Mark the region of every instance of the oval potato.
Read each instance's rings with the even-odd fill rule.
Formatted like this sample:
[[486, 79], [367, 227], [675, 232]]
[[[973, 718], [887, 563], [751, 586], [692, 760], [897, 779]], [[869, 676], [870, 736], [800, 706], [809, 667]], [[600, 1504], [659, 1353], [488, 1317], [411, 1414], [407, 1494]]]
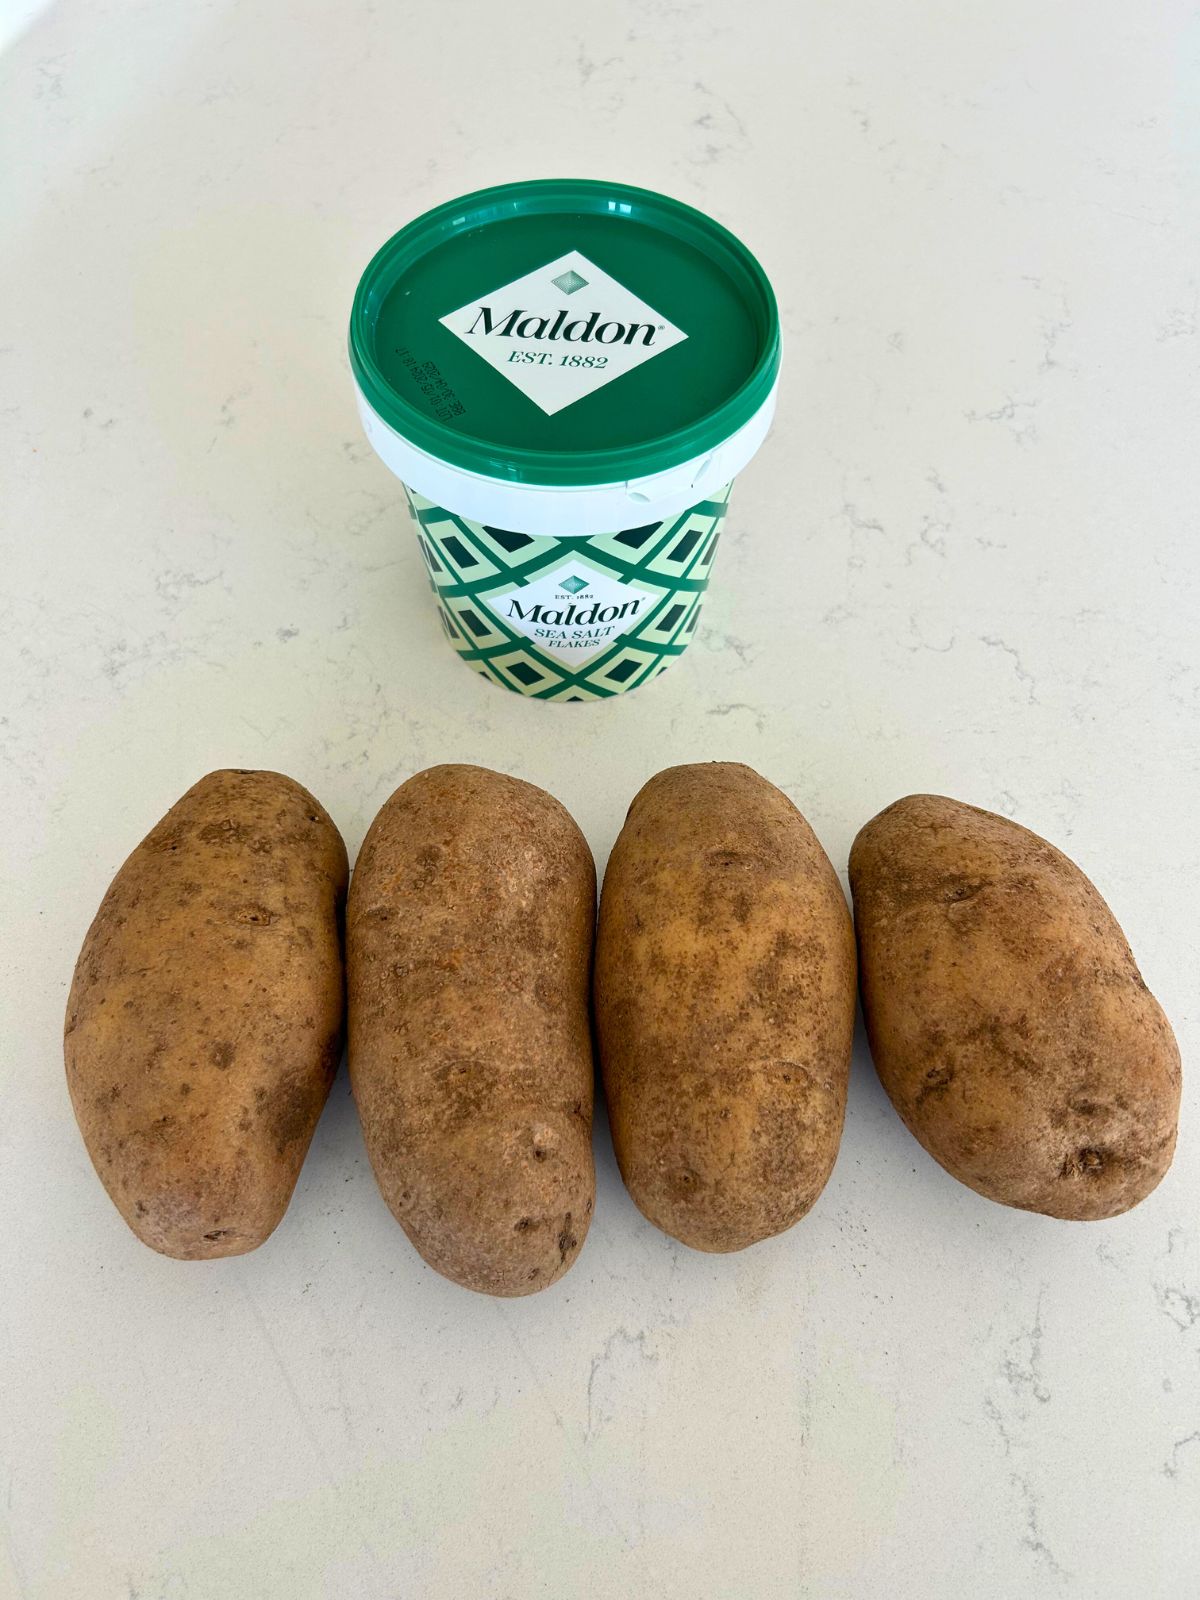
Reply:
[[1165, 1174], [1174, 1150], [1181, 1084], [1179, 1053], [1169, 1024], [1141, 977], [1124, 935], [1099, 892], [1069, 859], [1043, 839], [1008, 819], [939, 795], [915, 795], [895, 802], [866, 825], [855, 840], [850, 859], [865, 1019], [878, 1075], [901, 1117], [926, 1150], [953, 1176], [994, 1201], [1060, 1218], [1083, 1220], [1115, 1216], [1142, 1200]]
[[420, 773], [398, 788], [374, 819], [355, 867], [347, 913], [350, 1070], [368, 1153], [385, 1201], [426, 1263], [462, 1286], [503, 1297], [531, 1293], [554, 1282], [576, 1259], [595, 1205], [591, 1134], [593, 1075], [587, 999], [595, 910], [595, 870], [587, 843], [567, 811], [546, 792], [514, 778], [473, 766], [445, 764]]
[[788, 1228], [811, 1208], [833, 1169], [843, 1125], [855, 1010], [855, 948], [849, 911], [834, 870], [806, 821], [785, 795], [747, 766], [712, 763], [670, 768], [650, 780], [635, 798], [609, 861], [602, 892], [595, 975], [596, 1015], [602, 1070], [616, 1155], [626, 1185], [642, 1213], [667, 1233], [698, 1250], [733, 1251]]
[[157, 1251], [186, 1260], [236, 1255], [262, 1244], [285, 1213], [340, 1056], [344, 993], [338, 922], [348, 878], [345, 847], [330, 817], [303, 787], [286, 776], [266, 771], [224, 770], [209, 774], [189, 790], [130, 855], [104, 897], [79, 956], [66, 1013], [65, 1056], [69, 1089], [79, 1126], [100, 1179], [133, 1233]]

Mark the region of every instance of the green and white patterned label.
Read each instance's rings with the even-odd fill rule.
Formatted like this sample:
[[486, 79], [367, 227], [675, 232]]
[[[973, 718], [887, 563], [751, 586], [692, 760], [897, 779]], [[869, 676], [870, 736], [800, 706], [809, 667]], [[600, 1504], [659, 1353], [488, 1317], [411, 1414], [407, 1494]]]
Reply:
[[617, 695], [654, 677], [684, 651], [694, 634], [716, 552], [731, 485], [674, 518], [608, 534], [571, 537], [538, 536], [477, 523], [437, 506], [406, 487], [421, 547], [448, 640], [473, 670], [523, 695], [562, 701], [586, 701]]

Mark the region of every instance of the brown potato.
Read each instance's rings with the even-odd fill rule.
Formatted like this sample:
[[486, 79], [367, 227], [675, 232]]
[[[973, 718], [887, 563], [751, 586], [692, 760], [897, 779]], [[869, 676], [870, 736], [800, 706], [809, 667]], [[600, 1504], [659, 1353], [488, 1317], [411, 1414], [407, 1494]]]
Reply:
[[879, 1078], [901, 1117], [926, 1150], [957, 1179], [995, 1201], [1065, 1219], [1105, 1219], [1131, 1208], [1155, 1187], [1170, 1164], [1175, 1143], [1181, 1079], [1178, 1049], [1168, 1022], [1141, 977], [1122, 931], [1098, 891], [1070, 860], [1047, 842], [1010, 820], [941, 796], [913, 795], [890, 805], [859, 832], [850, 859], [865, 1018]]
[[353, 876], [347, 915], [350, 1070], [367, 1149], [384, 1198], [426, 1263], [464, 1287], [496, 1295], [524, 1295], [545, 1287], [566, 1272], [582, 1245], [593, 1212], [595, 1184], [591, 1144], [593, 1077], [587, 998], [595, 909], [595, 870], [587, 842], [560, 802], [528, 783], [477, 767], [447, 764], [422, 772], [401, 786], [383, 806], [368, 832]]
[[100, 1179], [129, 1226], [144, 1242], [167, 1255], [193, 1260], [245, 1253], [266, 1240], [286, 1210], [339, 1059], [344, 1002], [338, 921], [347, 883], [346, 849], [331, 818], [299, 783], [274, 772], [225, 770], [211, 773], [191, 788], [133, 852], [115, 877], [86, 936], [68, 1002], [65, 1036], [67, 1078], [76, 1117]]
[[805, 820], [785, 795], [745, 765], [715, 763], [671, 768], [651, 779], [634, 799], [605, 874], [597, 942], [595, 1004], [602, 1069], [617, 1160], [634, 1202], [653, 1223], [685, 1244], [707, 1251], [734, 1251], [790, 1227], [811, 1208], [833, 1169], [843, 1125], [855, 1008], [855, 949], [849, 912], [834, 870]]

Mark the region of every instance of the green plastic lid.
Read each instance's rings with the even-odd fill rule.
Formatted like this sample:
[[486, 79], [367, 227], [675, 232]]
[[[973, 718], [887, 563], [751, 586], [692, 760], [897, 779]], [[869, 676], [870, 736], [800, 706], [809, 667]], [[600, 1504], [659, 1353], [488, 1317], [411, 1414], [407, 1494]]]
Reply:
[[356, 292], [350, 323], [350, 362], [362, 396], [379, 417], [413, 446], [455, 467], [512, 482], [572, 487], [607, 483], [661, 472], [712, 451], [750, 421], [771, 396], [781, 360], [778, 312], [768, 278], [750, 252], [722, 226], [686, 204], [640, 188], [586, 180], [538, 180], [483, 190], [431, 210], [394, 235], [369, 263]]

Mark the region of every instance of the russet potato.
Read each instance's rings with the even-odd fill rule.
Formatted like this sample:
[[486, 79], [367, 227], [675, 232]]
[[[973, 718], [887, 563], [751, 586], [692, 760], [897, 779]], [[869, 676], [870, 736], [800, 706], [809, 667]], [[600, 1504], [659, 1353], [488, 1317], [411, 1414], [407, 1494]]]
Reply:
[[517, 779], [473, 766], [445, 765], [422, 772], [401, 786], [384, 805], [367, 834], [352, 880], [347, 917], [350, 1070], [367, 1149], [384, 1198], [422, 1257], [443, 1275], [471, 1289], [505, 1297], [532, 1293], [554, 1282], [574, 1261], [590, 1225], [595, 1191], [591, 1138], [593, 1071], [588, 1011], [588, 983], [595, 911], [595, 869], [588, 845], [566, 810], [546, 792]]
[[705, 1251], [734, 1251], [790, 1227], [811, 1208], [832, 1171], [843, 1126], [855, 1008], [855, 948], [849, 911], [835, 872], [806, 820], [784, 794], [748, 767], [728, 762], [672, 767], [652, 778], [635, 797], [604, 876], [596, 956], [594, 1012], [616, 1157], [631, 1197], [651, 1222], [684, 1243]]
[[98, 1174], [126, 1222], [144, 1242], [167, 1255], [192, 1259], [240, 1254], [262, 1243], [284, 1215], [340, 1057], [344, 982], [338, 925], [348, 879], [345, 847], [330, 817], [304, 788], [286, 776], [266, 771], [224, 770], [209, 774], [189, 790], [130, 855], [104, 897], [78, 958], [67, 1010], [64, 1051], [69, 1088], [81, 1131]]
[[889, 806], [858, 833], [850, 859], [864, 1013], [879, 1078], [903, 1120], [928, 1152], [959, 1180], [995, 1201], [1065, 1219], [1102, 1219], [1125, 1211], [1148, 1195], [1167, 1170], [1174, 1150], [1181, 1084], [1179, 1053], [1169, 1023], [1143, 981], [1122, 931], [1100, 894], [1074, 863], [1046, 841], [1007, 818], [937, 795], [912, 795]]

